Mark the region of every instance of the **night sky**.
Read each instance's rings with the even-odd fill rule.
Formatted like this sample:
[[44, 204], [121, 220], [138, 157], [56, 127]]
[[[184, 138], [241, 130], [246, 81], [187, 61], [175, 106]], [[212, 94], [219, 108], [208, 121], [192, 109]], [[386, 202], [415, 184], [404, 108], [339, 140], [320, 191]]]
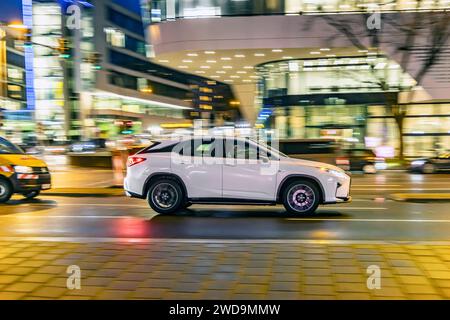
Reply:
[[20, 22], [22, 20], [21, 5], [21, 0], [0, 0], [0, 21], [8, 22], [15, 21], [19, 20]]

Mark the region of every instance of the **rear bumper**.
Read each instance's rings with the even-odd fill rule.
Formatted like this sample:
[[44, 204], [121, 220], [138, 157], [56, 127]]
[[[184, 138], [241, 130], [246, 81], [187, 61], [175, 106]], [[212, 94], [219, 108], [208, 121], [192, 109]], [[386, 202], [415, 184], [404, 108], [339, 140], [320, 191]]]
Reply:
[[31, 175], [23, 174], [19, 174], [15, 173], [10, 179], [12, 183], [14, 188], [14, 192], [19, 193], [30, 191], [39, 190], [46, 190], [51, 188], [51, 176], [49, 173], [41, 174], [29, 174]]

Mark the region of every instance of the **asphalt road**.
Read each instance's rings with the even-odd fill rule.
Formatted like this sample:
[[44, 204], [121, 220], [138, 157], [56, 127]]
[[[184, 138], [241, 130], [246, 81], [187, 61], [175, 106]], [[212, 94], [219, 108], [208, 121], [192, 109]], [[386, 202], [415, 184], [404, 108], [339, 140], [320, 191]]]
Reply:
[[348, 204], [321, 206], [314, 216], [303, 217], [286, 214], [282, 206], [194, 206], [173, 216], [163, 216], [155, 214], [143, 200], [120, 197], [98, 198], [85, 197], [81, 198], [43, 196], [35, 200], [27, 201], [15, 196], [9, 203], [0, 205], [0, 238], [19, 237], [32, 237], [63, 240], [69, 240], [74, 238], [95, 241], [95, 239], [130, 240], [157, 238], [172, 239], [203, 239], [319, 240], [328, 240], [425, 241], [450, 241], [450, 203], [421, 203], [397, 202], [387, 199], [390, 193], [421, 192], [450, 192], [450, 174], [426, 175], [412, 175], [400, 172], [390, 172], [385, 174], [369, 175], [354, 175], [352, 186], [353, 202]]

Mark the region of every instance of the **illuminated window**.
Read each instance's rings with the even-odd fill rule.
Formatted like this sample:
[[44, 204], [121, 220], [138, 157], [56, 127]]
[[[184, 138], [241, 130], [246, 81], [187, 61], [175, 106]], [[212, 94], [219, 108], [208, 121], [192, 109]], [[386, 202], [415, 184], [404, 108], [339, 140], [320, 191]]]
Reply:
[[120, 47], [125, 47], [125, 34], [120, 30], [112, 28], [105, 28], [104, 30], [106, 34], [106, 36], [107, 42], [113, 46]]

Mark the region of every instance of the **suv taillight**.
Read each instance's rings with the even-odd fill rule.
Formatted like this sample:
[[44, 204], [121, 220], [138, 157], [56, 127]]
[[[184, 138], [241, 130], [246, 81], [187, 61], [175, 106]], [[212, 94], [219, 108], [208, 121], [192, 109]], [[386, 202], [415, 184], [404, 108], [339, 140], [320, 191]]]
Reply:
[[147, 159], [145, 158], [136, 156], [132, 156], [128, 158], [127, 162], [127, 166], [130, 167], [143, 162]]

